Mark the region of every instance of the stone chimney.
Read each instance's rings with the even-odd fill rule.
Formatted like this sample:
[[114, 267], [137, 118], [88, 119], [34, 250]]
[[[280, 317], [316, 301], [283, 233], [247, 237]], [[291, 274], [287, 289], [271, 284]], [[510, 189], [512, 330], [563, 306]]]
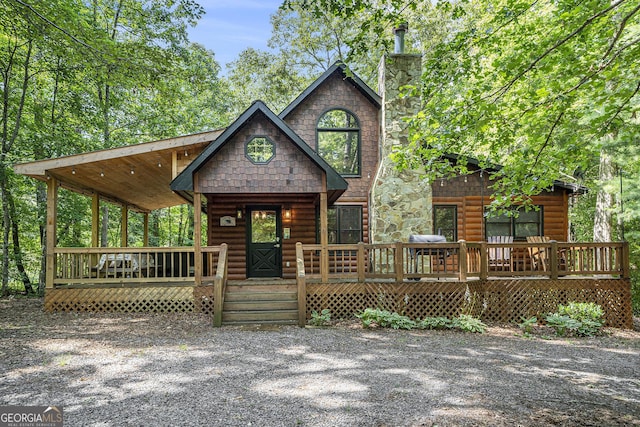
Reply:
[[412, 117], [421, 110], [421, 100], [419, 96], [400, 96], [401, 88], [407, 85], [421, 87], [422, 55], [404, 53], [404, 34], [407, 28], [404, 24], [393, 30], [396, 36], [395, 46], [396, 52], [382, 58], [379, 67], [379, 91], [382, 96], [380, 159], [377, 171], [370, 194], [370, 239], [372, 243], [407, 242], [410, 234], [432, 234], [432, 197], [430, 184], [420, 177], [421, 170], [410, 170], [398, 171], [390, 156], [395, 150], [408, 144], [408, 125], [403, 119]]

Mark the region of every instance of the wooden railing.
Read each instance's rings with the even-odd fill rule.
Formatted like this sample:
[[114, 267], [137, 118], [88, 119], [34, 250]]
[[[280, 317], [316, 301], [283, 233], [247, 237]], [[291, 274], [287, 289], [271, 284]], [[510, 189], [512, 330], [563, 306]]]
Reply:
[[[193, 247], [126, 247], [124, 248], [55, 248], [54, 254], [55, 266], [55, 274], [53, 286], [86, 284], [168, 283], [181, 282], [190, 283], [195, 281], [195, 253]], [[202, 276], [212, 278], [217, 277], [222, 246], [202, 247]], [[224, 268], [226, 272], [226, 246]]]
[[[214, 286], [214, 310], [213, 325], [219, 328], [222, 324], [222, 318], [224, 302], [224, 297], [226, 289], [228, 265], [227, 244], [222, 243], [220, 246], [218, 252], [218, 260], [213, 284]], [[208, 255], [212, 255], [216, 253], [210, 246], [202, 249]], [[211, 259], [209, 265], [213, 265], [213, 259]]]
[[601, 275], [629, 278], [628, 243], [563, 243], [554, 241], [542, 243], [496, 243], [459, 241], [455, 243], [412, 243], [333, 245], [300, 245], [297, 249], [298, 276], [326, 282], [330, 279], [348, 279], [362, 282], [369, 279], [418, 280], [424, 278], [446, 278], [464, 281], [469, 277], [484, 279], [491, 277], [536, 276], [555, 278], [562, 276], [588, 276]]

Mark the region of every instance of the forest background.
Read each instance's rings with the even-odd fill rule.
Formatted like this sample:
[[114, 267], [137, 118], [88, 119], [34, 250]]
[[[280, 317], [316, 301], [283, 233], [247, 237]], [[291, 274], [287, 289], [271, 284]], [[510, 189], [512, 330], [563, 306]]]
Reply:
[[[377, 66], [383, 53], [393, 51], [392, 29], [403, 22], [410, 24], [404, 49], [424, 55], [422, 86], [403, 90], [422, 92], [424, 106], [411, 123], [411, 145], [394, 157], [399, 167], [421, 167], [429, 180], [466, 172], [463, 167], [438, 160], [447, 152], [479, 159], [481, 163], [505, 166], [497, 172], [493, 212], [500, 213], [512, 203], [526, 204], [530, 196], [550, 187], [555, 179], [576, 183], [590, 189], [571, 206], [571, 239], [578, 241], [629, 241], [635, 313], [640, 313], [640, 181], [640, 120], [638, 116], [640, 83], [640, 5], [637, 1], [531, 0], [386, 1], [366, 0], [287, 0], [271, 18], [272, 30], [268, 51], [245, 49], [222, 76], [214, 52], [188, 40], [187, 29], [203, 17], [203, 8], [194, 0], [0, 0], [0, 200], [2, 207], [1, 295], [43, 294], [46, 191], [44, 184], [12, 173], [13, 164], [161, 139], [225, 127], [258, 98], [278, 113], [325, 70], [341, 59], [372, 88], [377, 88]], [[61, 246], [90, 246], [90, 199], [61, 190], [57, 242]], [[186, 205], [150, 213], [150, 246], [192, 245], [192, 208]], [[101, 207], [101, 246], [119, 246], [120, 207], [102, 202]], [[130, 246], [142, 244], [142, 218], [130, 212]]]

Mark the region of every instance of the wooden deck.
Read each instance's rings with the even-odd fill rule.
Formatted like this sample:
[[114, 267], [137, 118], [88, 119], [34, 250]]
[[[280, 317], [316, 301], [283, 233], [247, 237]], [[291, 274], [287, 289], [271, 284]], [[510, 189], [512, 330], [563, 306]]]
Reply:
[[[462, 311], [472, 313], [488, 321], [505, 322], [520, 322], [522, 317], [544, 314], [569, 301], [593, 301], [603, 306], [608, 326], [632, 328], [631, 299], [626, 243], [519, 243], [499, 244], [458, 242], [433, 244], [349, 245], [296, 245], [296, 280], [272, 279], [227, 281], [227, 245], [202, 248], [202, 256], [196, 256], [194, 248], [56, 248], [56, 276], [53, 287], [46, 288], [45, 309], [49, 311], [174, 311], [201, 312], [211, 315], [214, 326], [242, 321], [296, 323], [304, 327], [313, 310], [329, 309], [334, 317], [348, 317], [368, 307], [380, 307], [418, 318], [429, 316], [457, 317]], [[508, 261], [495, 262], [497, 253], [505, 254], [509, 252]], [[532, 259], [540, 252], [544, 252], [545, 262]]]

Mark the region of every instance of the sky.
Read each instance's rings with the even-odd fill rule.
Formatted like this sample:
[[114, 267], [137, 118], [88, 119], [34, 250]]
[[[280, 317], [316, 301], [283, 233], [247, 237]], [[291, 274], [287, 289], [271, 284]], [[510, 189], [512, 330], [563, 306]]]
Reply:
[[283, 0], [199, 0], [197, 1], [205, 10], [205, 14], [196, 27], [189, 30], [190, 40], [201, 44], [214, 52], [216, 60], [223, 69], [223, 74], [226, 74], [226, 64], [235, 60], [240, 52], [250, 47], [260, 50], [268, 50], [267, 42], [271, 34], [270, 16], [275, 12]]

